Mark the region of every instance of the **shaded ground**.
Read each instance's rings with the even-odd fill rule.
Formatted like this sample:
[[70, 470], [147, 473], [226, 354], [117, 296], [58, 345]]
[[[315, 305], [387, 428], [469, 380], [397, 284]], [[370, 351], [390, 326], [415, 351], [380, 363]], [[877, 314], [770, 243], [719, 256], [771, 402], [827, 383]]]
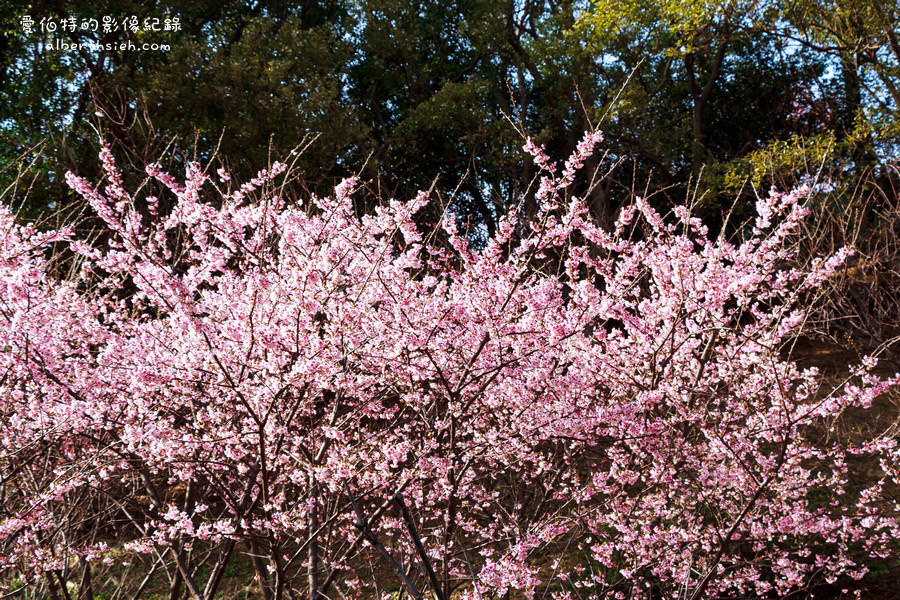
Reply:
[[[857, 591], [861, 591], [860, 598], [875, 600], [900, 600], [900, 541], [895, 539], [898, 547], [893, 560], [880, 563], [873, 562], [869, 564], [871, 571], [861, 582], [846, 581], [832, 586], [823, 585], [800, 597], [832, 599], [856, 598]], [[880, 434], [896, 437], [900, 434], [900, 391], [895, 391], [877, 399], [870, 409], [850, 409], [836, 423], [832, 435], [846, 439], [861, 439]], [[862, 357], [862, 351], [843, 345], [815, 340], [799, 340], [790, 355], [801, 367], [819, 367], [826, 382], [836, 385], [840, 383], [848, 365], [857, 364]], [[876, 374], [888, 377], [900, 372], [900, 352], [895, 348], [880, 354]], [[861, 461], [855, 465], [852, 472], [861, 479], [875, 477], [881, 471], [876, 461], [870, 459]], [[895, 510], [900, 500], [900, 482], [893, 482], [885, 499], [885, 510]]]

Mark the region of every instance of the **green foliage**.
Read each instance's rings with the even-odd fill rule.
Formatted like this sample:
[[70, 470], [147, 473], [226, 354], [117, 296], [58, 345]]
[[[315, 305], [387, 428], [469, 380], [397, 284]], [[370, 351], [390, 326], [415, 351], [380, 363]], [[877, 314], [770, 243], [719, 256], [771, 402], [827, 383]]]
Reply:
[[[60, 182], [64, 170], [92, 171], [99, 130], [136, 164], [163, 156], [173, 164], [218, 152], [238, 174], [249, 176], [308, 137], [316, 141], [299, 159], [300, 185], [319, 191], [364, 165], [363, 178], [384, 195], [408, 195], [437, 181], [437, 191], [450, 196], [473, 223], [490, 227], [499, 207], [533, 194], [531, 167], [522, 154], [519, 128], [546, 145], [552, 156], [567, 156], [585, 129], [599, 124], [622, 174], [592, 202], [599, 219], [607, 218], [633, 186], [678, 203], [689, 192], [681, 183], [703, 174], [707, 211], [725, 210], [734, 202], [738, 181], [764, 181], [763, 171], [805, 168], [810, 145], [829, 138], [849, 161], [848, 172], [892, 159], [900, 143], [898, 8], [875, 0], [602, 0], [561, 2], [469, 0], [459, 2], [391, 0], [268, 1], [200, 0], [187, 3], [96, 0], [8, 3], [0, 18], [0, 152], [2, 190], [17, 182], [5, 198], [36, 214], [69, 206], [74, 202]], [[68, 35], [71, 40], [150, 41], [170, 44], [169, 52], [55, 50], [50, 34], [24, 34], [19, 19], [27, 14], [37, 21], [44, 17], [179, 17], [183, 31]]]
[[740, 1], [736, 0], [592, 0], [590, 8], [579, 17], [578, 26], [594, 43], [592, 47], [600, 51], [612, 41], [613, 36], [639, 34], [647, 30], [664, 39], [671, 46], [664, 51], [670, 54], [682, 54], [691, 52], [703, 42], [703, 35], [736, 12], [749, 17], [759, 0]]
[[782, 181], [788, 179], [796, 179], [803, 175], [815, 174], [822, 169], [832, 156], [835, 143], [834, 134], [826, 133], [807, 139], [795, 134], [788, 140], [773, 142], [764, 149], [754, 151], [724, 166], [722, 177], [724, 188], [736, 191], [749, 184], [759, 189], [765, 182]]

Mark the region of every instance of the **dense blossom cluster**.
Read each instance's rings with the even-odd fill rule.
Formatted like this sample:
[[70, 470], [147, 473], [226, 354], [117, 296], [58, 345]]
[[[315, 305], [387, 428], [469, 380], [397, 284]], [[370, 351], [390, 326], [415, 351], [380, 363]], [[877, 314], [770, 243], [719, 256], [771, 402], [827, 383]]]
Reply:
[[[288, 202], [279, 195], [280, 163], [240, 187], [222, 170], [214, 182], [194, 163], [182, 182], [151, 164], [141, 200], [125, 189], [108, 149], [101, 153], [106, 183], [100, 187], [69, 173], [68, 183], [87, 200], [106, 231], [92, 244], [65, 230], [39, 233], [0, 207], [0, 472], [0, 573], [54, 586], [67, 565], [159, 560], [195, 598], [213, 597], [231, 560], [252, 562], [265, 597], [280, 598], [291, 590], [365, 595], [380, 580], [399, 581], [375, 547], [376, 541], [406, 569], [411, 584], [446, 598], [455, 590], [472, 599], [546, 590], [556, 598], [786, 594], [815, 577], [863, 576], [865, 559], [886, 555], [900, 531], [881, 489], [896, 473], [896, 441], [877, 437], [850, 446], [821, 433], [849, 407], [866, 407], [898, 381], [874, 377], [872, 360], [851, 368], [843, 385], [825, 391], [815, 369], [802, 370], [780, 353], [804, 322], [803, 296], [842, 264], [846, 251], [804, 269], [792, 264], [789, 240], [804, 216], [803, 190], [765, 197], [742, 243], [710, 238], [703, 224], [682, 208], [665, 218], [640, 199], [608, 231], [592, 223], [583, 200], [570, 194], [574, 175], [600, 138], [589, 133], [560, 174], [538, 145], [526, 145], [543, 172], [539, 211], [526, 220], [509, 213], [483, 249], [473, 249], [450, 216], [433, 232], [415, 222], [429, 195], [357, 215], [351, 197], [359, 182], [346, 179], [330, 197]], [[850, 484], [850, 462], [859, 454], [881, 458], [882, 471]], [[72, 277], [54, 275], [62, 247], [74, 254]], [[396, 492], [410, 508], [409, 523], [390, 501]]]

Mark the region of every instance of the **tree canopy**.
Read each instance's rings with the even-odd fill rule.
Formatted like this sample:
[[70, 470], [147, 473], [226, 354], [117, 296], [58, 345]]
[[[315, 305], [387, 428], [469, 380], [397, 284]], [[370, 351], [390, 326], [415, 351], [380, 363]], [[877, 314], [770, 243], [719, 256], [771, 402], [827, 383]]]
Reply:
[[[526, 195], [534, 173], [520, 150], [522, 130], [546, 145], [552, 156], [568, 156], [584, 131], [599, 123], [618, 171], [590, 194], [592, 213], [608, 223], [621, 197], [634, 188], [662, 191], [678, 200], [689, 192], [684, 182], [701, 178], [706, 207], [732, 207], [750, 187], [770, 182], [776, 165], [785, 177], [799, 177], [809, 169], [808, 154], [827, 146], [829, 159], [841, 161], [840, 173], [856, 172], [893, 159], [898, 141], [900, 53], [897, 4], [873, 0], [596, 0], [591, 2], [346, 0], [291, 2], [281, 1], [116, 2], [96, 1], [7, 3], [0, 28], [0, 129], [4, 188], [18, 179], [20, 201], [30, 187], [26, 208], [37, 213], [75, 201], [58, 176], [67, 169], [94, 169], [98, 128], [136, 163], [158, 158], [164, 138], [174, 162], [217, 155], [227, 158], [229, 168], [249, 176], [302, 141], [316, 138], [301, 158], [304, 186], [319, 192], [354, 172], [382, 195], [405, 195], [433, 187], [453, 200], [462, 215], [491, 231], [504, 207]], [[71, 17], [87, 18], [179, 19], [180, 31], [41, 31], [40, 21]], [[115, 46], [128, 41], [168, 44], [168, 50], [136, 50]], [[56, 41], [100, 42], [105, 48], [58, 49]], [[21, 25], [26, 14], [37, 24], [30, 34]]]

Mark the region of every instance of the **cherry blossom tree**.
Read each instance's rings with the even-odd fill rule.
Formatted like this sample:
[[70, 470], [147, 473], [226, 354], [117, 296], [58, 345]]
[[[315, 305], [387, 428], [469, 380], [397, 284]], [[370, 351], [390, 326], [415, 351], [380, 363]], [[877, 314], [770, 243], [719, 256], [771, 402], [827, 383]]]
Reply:
[[[137, 568], [144, 575], [137, 596], [155, 575], [167, 575], [173, 597], [212, 598], [220, 591], [231, 563], [251, 564], [262, 598], [368, 596], [378, 587], [401, 587], [412, 596], [487, 598], [546, 592], [556, 598], [709, 597], [790, 593], [814, 580], [864, 576], [868, 559], [889, 556], [900, 530], [883, 488], [896, 477], [897, 442], [886, 435], [848, 442], [827, 434], [830, 424], [850, 408], [865, 408], [899, 381], [875, 376], [873, 358], [848, 367], [841, 383], [827, 388], [818, 372], [786, 360], [784, 348], [801, 330], [809, 297], [851, 254], [847, 249], [807, 266], [797, 263], [791, 244], [805, 215], [803, 189], [762, 198], [741, 242], [715, 237], [683, 206], [664, 216], [639, 197], [608, 230], [595, 225], [572, 183], [601, 137], [591, 131], [564, 165], [557, 166], [530, 140], [526, 146], [540, 171], [537, 214], [508, 213], [484, 247], [475, 248], [449, 212], [437, 227], [426, 227], [419, 213], [431, 200], [427, 193], [359, 215], [352, 200], [360, 181], [347, 178], [326, 198], [285, 199], [280, 185], [289, 166], [278, 162], [243, 185], [191, 163], [182, 181], [151, 164], [139, 190], [128, 191], [107, 147], [100, 154], [105, 176], [100, 186], [69, 173], [66, 180], [87, 202], [98, 221], [89, 240], [72, 229], [39, 231], [0, 207], [0, 570], [7, 585], [43, 586], [51, 598], [68, 598], [67, 583], [74, 580], [81, 596], [102, 574]], [[861, 455], [881, 462], [878, 473], [855, 478], [851, 464]]]

